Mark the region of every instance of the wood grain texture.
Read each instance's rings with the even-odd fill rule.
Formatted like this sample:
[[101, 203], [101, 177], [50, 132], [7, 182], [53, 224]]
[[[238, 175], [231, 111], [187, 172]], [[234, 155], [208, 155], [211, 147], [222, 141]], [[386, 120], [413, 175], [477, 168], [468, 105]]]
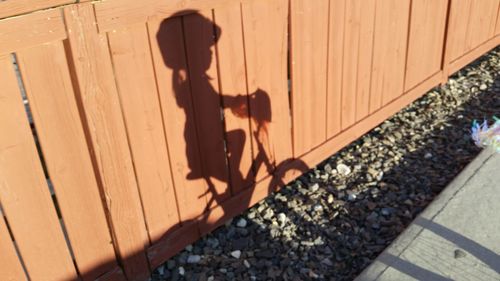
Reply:
[[497, 16], [495, 33], [496, 36], [500, 35], [500, 0], [498, 5], [497, 12]]
[[498, 10], [499, 0], [472, 0], [470, 12], [470, 17], [468, 21], [468, 28], [466, 42], [465, 41], [466, 50], [469, 51], [477, 47], [491, 38], [495, 35], [495, 28]]
[[500, 36], [496, 36], [478, 47], [462, 56], [458, 59], [453, 61], [454, 62], [449, 63], [449, 73], [452, 74], [459, 70], [476, 59], [488, 52], [499, 45], [500, 45]]
[[292, 0], [291, 5], [291, 63], [293, 130], [294, 156], [300, 156], [326, 140], [326, 93], [328, 22], [328, 1], [322, 0], [312, 2], [304, 0]]
[[471, 7], [473, 0], [452, 0], [450, 9], [449, 18], [447, 37], [447, 45], [446, 54], [448, 62], [453, 61], [461, 56], [467, 52], [466, 42], [467, 38], [467, 34], [468, 30]]
[[406, 92], [439, 71], [441, 67], [442, 53], [444, 45], [444, 38], [447, 8], [448, 0], [412, 0], [411, 20], [409, 36], [408, 51], [406, 63], [405, 90]]
[[[250, 127], [248, 97], [246, 86], [247, 82], [246, 78], [245, 55], [243, 41], [243, 31], [241, 23], [241, 8], [239, 2], [226, 5], [227, 7], [214, 10], [214, 15], [215, 23], [220, 29], [219, 39], [216, 45], [219, 83], [224, 107], [224, 115], [230, 175], [232, 194], [236, 194], [253, 184], [255, 180], [254, 172], [252, 168], [252, 137]], [[244, 112], [234, 113], [239, 110]]]
[[342, 130], [347, 128], [367, 115], [369, 110], [371, 69], [375, 10], [375, 1], [366, 1], [356, 0], [346, 2], [346, 15], [344, 47], [343, 79], [342, 84]]
[[93, 8], [91, 4], [86, 3], [65, 8], [64, 12], [68, 30], [68, 35], [74, 71], [78, 84], [78, 97], [81, 103], [86, 119], [87, 129], [90, 135], [95, 160], [103, 186], [107, 207], [112, 224], [116, 248], [124, 266], [124, 270], [129, 280], [143, 280], [149, 276], [149, 269], [144, 250], [148, 240], [140, 198], [135, 176], [123, 118], [113, 72], [107, 39], [105, 35], [98, 34], [94, 24], [95, 20]]
[[[235, 0], [173, 0], [169, 1], [157, 0], [147, 0], [143, 1], [127, 0], [108, 0], [95, 3], [96, 16], [100, 32], [105, 32], [117, 29], [121, 29], [133, 24], [155, 20], [161, 20], [175, 15], [192, 13], [194, 11], [208, 11], [226, 6]], [[244, 1], [248, 0], [240, 0], [239, 2]]]
[[356, 82], [357, 86], [356, 93], [356, 122], [357, 122], [366, 117], [369, 113], [370, 89], [372, 70], [372, 62], [375, 18], [376, 8], [376, 0], [358, 0], [362, 3], [361, 7], [360, 18], [358, 23], [360, 27], [359, 32], [358, 60], [357, 62], [358, 66], [358, 72], [356, 76]]
[[10, 132], [0, 137], [0, 198], [5, 216], [6, 216], [28, 273], [31, 280], [67, 280], [76, 279], [77, 275], [55, 210], [29, 124], [27, 118], [21, 95], [10, 56], [1, 56], [0, 61], [0, 82], [3, 89], [0, 93], [0, 128], [2, 132]]
[[18, 61], [26, 91], [49, 174], [55, 191], [75, 257], [79, 272], [84, 273], [84, 280], [92, 280], [111, 269], [115, 264], [115, 255], [100, 195], [75, 98], [64, 47], [62, 42], [53, 42], [17, 52]]
[[498, 7], [497, 12], [497, 16], [496, 25], [495, 34], [496, 36], [500, 35], [500, 1]]
[[1, 213], [0, 218], [0, 252], [2, 253], [0, 256], [0, 276], [2, 276], [2, 279], [8, 281], [17, 281], [28, 280], [26, 275], [22, 267], [21, 262], [16, 252], [16, 250], [3, 216]]
[[127, 280], [123, 271], [120, 267], [115, 267], [115, 268], [104, 274], [95, 280], [96, 281], [125, 281]]
[[345, 21], [345, 10], [346, 0], [335, 0], [330, 1], [328, 47], [327, 92], [327, 114], [326, 118], [327, 134], [327, 138], [330, 138], [337, 134], [341, 131], [341, 114], [342, 90], [343, 68], [343, 64]]
[[202, 177], [206, 179], [209, 187], [207, 198], [210, 207], [227, 199], [231, 194], [229, 183], [227, 156], [225, 150], [225, 136], [221, 111], [222, 100], [219, 88], [215, 47], [213, 15], [211, 11], [201, 11], [201, 12], [189, 14], [183, 17], [184, 35], [190, 86], [195, 119], [189, 122], [185, 126], [196, 126], [202, 169]]
[[172, 179], [167, 146], [163, 125], [162, 114], [156, 84], [149, 43], [148, 31], [145, 24], [138, 24], [125, 29], [109, 33], [109, 40], [117, 84], [124, 115], [137, 178], [143, 204], [144, 212], [150, 238], [152, 242], [156, 241], [167, 231], [179, 223], [175, 192]]
[[[275, 169], [275, 165], [292, 157], [291, 118], [287, 79], [287, 38], [288, 4], [286, 0], [268, 1], [259, 0], [242, 4], [244, 39], [245, 44], [248, 84], [248, 92], [250, 96], [250, 114], [252, 118], [253, 151], [254, 165], [257, 181], [261, 180]], [[256, 165], [259, 152], [263, 153], [271, 167], [264, 164]], [[259, 131], [259, 123], [263, 124]]]
[[403, 94], [404, 75], [407, 44], [410, 2], [409, 0], [382, 0], [377, 2], [374, 41], [373, 59], [371, 83], [370, 104], [370, 114]]
[[48, 8], [78, 2], [74, 0], [39, 0], [35, 1], [31, 0], [6, 0], [4, 1], [0, 1], [0, 19], [13, 16], [31, 12]]
[[194, 242], [199, 239], [198, 220], [192, 220], [185, 223], [179, 228], [169, 233], [169, 235], [165, 236], [157, 243], [148, 248], [148, 256], [152, 268], [156, 268], [183, 249], [188, 245]]
[[[54, 9], [12, 18], [0, 20], [0, 54], [4, 54], [14, 52], [14, 51], [48, 42], [59, 41], [66, 38], [66, 32], [61, 12], [59, 9]], [[14, 2], [16, 1], [9, 0], [8, 2]], [[6, 2], [0, 2], [1, 4]]]
[[198, 147], [198, 140], [195, 127], [187, 124], [194, 124], [195, 119], [192, 101], [189, 79], [187, 72], [187, 66], [182, 27], [182, 19], [178, 17], [163, 21], [159, 20], [148, 22], [148, 28], [158, 90], [164, 121], [164, 129], [167, 135], [167, 139], [170, 155], [170, 160], [181, 221], [191, 220], [202, 214], [206, 207], [206, 197], [207, 187], [205, 181], [198, 175], [194, 178], [186, 178], [191, 171], [201, 171], [201, 165]]

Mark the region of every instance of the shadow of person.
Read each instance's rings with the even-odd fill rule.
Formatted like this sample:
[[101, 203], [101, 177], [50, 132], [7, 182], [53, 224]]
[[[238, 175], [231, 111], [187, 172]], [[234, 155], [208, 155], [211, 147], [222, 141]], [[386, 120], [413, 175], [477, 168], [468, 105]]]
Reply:
[[[214, 57], [214, 47], [220, 39], [222, 32], [221, 28], [210, 19], [193, 10], [186, 10], [173, 15], [172, 17], [184, 16], [182, 22], [184, 50], [174, 47], [175, 40], [179, 40], [179, 34], [172, 31], [168, 18], [161, 23], [156, 36], [165, 65], [172, 70], [172, 89], [178, 107], [183, 109], [185, 116], [184, 132], [185, 150], [189, 172], [184, 176], [189, 180], [204, 179], [208, 187], [209, 198], [207, 208], [218, 205], [230, 195], [230, 188], [226, 187], [232, 183], [237, 183], [246, 188], [254, 184], [253, 172], [255, 167], [251, 166], [248, 171], [241, 171], [240, 166], [245, 145], [250, 145], [244, 129], [225, 130], [224, 117], [222, 113], [224, 108], [230, 109], [230, 113], [237, 118], [247, 119], [251, 118], [249, 101], [253, 101], [259, 108], [252, 117], [256, 127], [254, 133], [257, 147], [264, 145], [259, 141], [268, 137], [261, 134], [267, 134], [267, 123], [271, 122], [271, 112], [269, 95], [264, 91], [259, 89], [255, 93], [248, 95], [244, 93], [220, 93], [218, 89], [221, 81], [215, 81], [210, 75], [217, 66]], [[225, 183], [226, 188], [221, 192], [221, 188], [216, 188], [214, 180]], [[265, 155], [259, 154], [264, 159]]]

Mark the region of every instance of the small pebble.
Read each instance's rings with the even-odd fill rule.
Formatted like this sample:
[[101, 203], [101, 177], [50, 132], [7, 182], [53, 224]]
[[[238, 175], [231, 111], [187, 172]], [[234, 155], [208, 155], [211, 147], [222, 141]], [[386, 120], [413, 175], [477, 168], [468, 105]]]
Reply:
[[247, 226], [247, 222], [244, 218], [240, 218], [237, 223], [237, 225], [236, 223], [237, 227], [244, 228]]
[[338, 164], [336, 168], [337, 172], [342, 175], [345, 176], [349, 175], [351, 172], [351, 170], [347, 165], [343, 164]]
[[158, 272], [160, 275], [164, 275], [165, 270], [165, 266], [163, 265], [158, 268]]
[[240, 250], [236, 250], [231, 252], [231, 256], [237, 259], [239, 259], [241, 255], [241, 251]]
[[285, 223], [287, 219], [287, 217], [285, 213], [280, 213], [277, 215], [277, 219], [281, 224], [281, 225], [285, 224]]
[[321, 205], [318, 204], [314, 205], [314, 206], [313, 210], [317, 212], [324, 210], [323, 209], [323, 207]]
[[189, 255], [187, 259], [187, 263], [194, 264], [199, 263], [201, 260], [201, 256], [197, 255]]

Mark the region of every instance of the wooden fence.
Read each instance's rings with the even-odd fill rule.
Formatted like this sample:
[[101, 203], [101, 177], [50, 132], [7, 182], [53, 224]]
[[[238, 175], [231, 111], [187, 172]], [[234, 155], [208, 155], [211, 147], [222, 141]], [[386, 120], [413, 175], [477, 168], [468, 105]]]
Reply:
[[108, 0], [100, 2], [61, 0], [7, 0], [0, 3], [0, 127], [0, 198], [2, 218], [0, 222], [0, 276], [5, 280], [146, 280], [150, 271], [187, 245], [260, 200], [360, 136], [447, 78], [451, 74], [500, 43], [499, 0], [146, 0]]

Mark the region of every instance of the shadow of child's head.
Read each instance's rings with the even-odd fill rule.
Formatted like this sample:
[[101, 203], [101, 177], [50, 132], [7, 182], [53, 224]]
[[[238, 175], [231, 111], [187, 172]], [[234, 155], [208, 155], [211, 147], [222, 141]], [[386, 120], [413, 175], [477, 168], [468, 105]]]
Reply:
[[212, 62], [212, 47], [219, 39], [221, 35], [221, 28], [215, 24], [212, 20], [204, 16], [195, 10], [183, 10], [162, 21], [159, 29], [156, 35], [157, 41], [159, 45], [165, 65], [174, 70], [186, 70], [187, 66], [185, 60], [186, 44], [191, 48], [195, 48], [196, 58], [196, 63], [199, 68], [205, 71], [209, 68]]

